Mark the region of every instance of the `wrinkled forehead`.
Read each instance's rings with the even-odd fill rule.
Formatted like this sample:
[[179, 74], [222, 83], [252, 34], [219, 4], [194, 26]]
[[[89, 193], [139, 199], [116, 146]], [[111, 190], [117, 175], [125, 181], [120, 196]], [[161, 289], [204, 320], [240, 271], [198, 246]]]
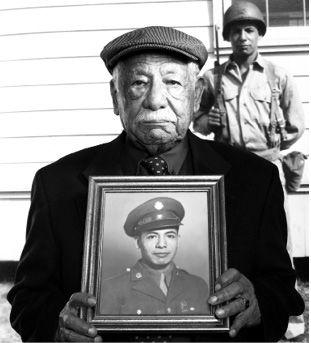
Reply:
[[180, 77], [187, 78], [195, 77], [199, 72], [199, 68], [197, 63], [190, 61], [186, 58], [180, 57], [179, 55], [169, 54], [164, 52], [154, 51], [147, 51], [149, 52], [138, 53], [128, 56], [118, 62], [113, 72], [113, 76], [121, 75], [124, 77], [129, 77], [135, 75], [142, 74], [147, 75], [151, 75], [159, 73], [163, 75], [172, 74], [179, 75]]
[[169, 65], [172, 67], [170, 68], [187, 67], [190, 62], [188, 59], [172, 54], [168, 54], [164, 52], [156, 51], [148, 51], [146, 52], [138, 53], [128, 56], [121, 60], [121, 63], [126, 64], [127, 67], [159, 66], [164, 65]]

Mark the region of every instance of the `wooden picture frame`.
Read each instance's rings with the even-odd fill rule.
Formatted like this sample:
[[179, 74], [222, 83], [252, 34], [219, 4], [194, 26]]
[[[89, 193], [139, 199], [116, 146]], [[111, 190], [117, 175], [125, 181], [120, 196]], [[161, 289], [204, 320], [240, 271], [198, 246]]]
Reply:
[[[141, 258], [139, 249], [135, 249], [133, 237], [129, 237], [124, 230], [124, 224], [129, 212], [144, 202], [164, 197], [174, 199], [183, 205], [185, 212], [179, 232], [180, 238], [180, 245], [174, 259], [174, 265], [179, 267], [178, 273], [183, 273], [189, 278], [193, 277], [205, 282], [208, 288], [207, 298], [214, 290], [215, 280], [227, 267], [224, 181], [223, 176], [210, 176], [121, 177], [106, 177], [98, 176], [90, 177], [83, 261], [82, 286], [80, 291], [93, 294], [98, 302], [95, 308], [82, 309], [81, 317], [95, 326], [99, 332], [106, 331], [146, 331], [150, 332], [203, 331], [223, 332], [229, 330], [229, 319], [216, 319], [215, 314], [216, 307], [207, 304], [204, 313], [196, 313], [196, 308], [190, 304], [193, 299], [178, 299], [174, 305], [170, 307], [163, 304], [164, 312], [159, 310], [154, 313], [146, 313], [147, 301], [136, 303], [134, 297], [130, 298], [132, 308], [137, 306], [137, 310], [123, 310], [128, 306], [120, 305], [120, 311], [110, 310], [105, 307], [106, 291], [106, 285], [113, 280], [121, 280], [117, 286], [112, 286], [112, 295], [118, 299], [126, 297], [117, 294], [120, 287], [126, 287], [124, 282], [129, 282], [132, 267]], [[135, 274], [136, 280], [142, 277], [140, 272]], [[192, 289], [191, 293], [197, 293], [197, 289]], [[205, 307], [206, 299], [201, 300]], [[115, 299], [113, 304], [119, 302]]]

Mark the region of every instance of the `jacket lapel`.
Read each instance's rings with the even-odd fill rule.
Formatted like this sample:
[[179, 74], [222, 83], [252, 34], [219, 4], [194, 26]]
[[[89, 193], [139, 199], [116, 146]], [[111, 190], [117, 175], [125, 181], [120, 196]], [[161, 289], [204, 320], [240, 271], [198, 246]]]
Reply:
[[228, 226], [234, 223], [235, 215], [236, 212], [235, 209], [239, 201], [238, 200], [241, 193], [241, 188], [239, 184], [237, 184], [235, 178], [232, 178], [230, 174], [231, 166], [222, 156], [205, 141], [199, 138], [190, 132], [188, 134], [189, 139], [189, 143], [192, 155], [193, 163], [194, 175], [224, 175], [225, 187], [225, 197], [226, 217], [230, 218], [230, 222]]
[[83, 191], [78, 193], [75, 198], [76, 207], [78, 211], [80, 220], [83, 228], [85, 227], [87, 201], [88, 185], [90, 176], [117, 176], [122, 174], [120, 162], [121, 156], [122, 147], [125, 139], [125, 134], [124, 132], [114, 140], [106, 144], [103, 144], [99, 149], [97, 153], [94, 157], [86, 166], [78, 177], [80, 185], [82, 185]]
[[174, 266], [174, 268], [172, 272], [172, 277], [167, 296], [167, 301], [170, 302], [181, 294], [187, 289], [185, 284], [183, 275], [181, 274], [176, 266]]
[[125, 134], [124, 132], [114, 140], [106, 144], [103, 144], [94, 158], [85, 168], [82, 173], [87, 182], [90, 176], [117, 176], [122, 174], [120, 161], [121, 159], [121, 153], [125, 138]]
[[133, 284], [132, 288], [151, 297], [159, 300], [165, 303], [166, 299], [166, 298], [164, 294], [160, 289], [159, 287], [148, 273], [147, 271], [140, 267], [139, 263], [138, 263], [132, 268], [131, 269], [131, 280]]

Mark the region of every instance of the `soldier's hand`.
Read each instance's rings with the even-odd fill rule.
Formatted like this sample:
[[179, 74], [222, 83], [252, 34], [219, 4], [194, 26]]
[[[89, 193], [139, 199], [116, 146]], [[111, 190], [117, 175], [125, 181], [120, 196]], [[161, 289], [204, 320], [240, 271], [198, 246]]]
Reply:
[[220, 112], [218, 108], [213, 107], [209, 112], [208, 115], [208, 125], [215, 126], [221, 126], [221, 116]]
[[97, 330], [94, 326], [90, 324], [78, 317], [78, 312], [79, 308], [84, 307], [94, 307], [96, 303], [95, 297], [87, 293], [74, 293], [70, 298], [64, 308], [61, 312], [59, 318], [59, 325], [55, 335], [55, 342], [102, 342], [102, 338], [97, 334]]
[[226, 318], [237, 314], [230, 328], [229, 334], [232, 338], [236, 336], [241, 328], [245, 326], [249, 327], [259, 325], [261, 321], [261, 316], [253, 285], [249, 279], [248, 279], [237, 270], [232, 268], [224, 272], [221, 276], [217, 278], [215, 285], [215, 293], [209, 298], [208, 302], [212, 305], [218, 305], [227, 302], [229, 303], [224, 304], [216, 310], [216, 316], [219, 318]]

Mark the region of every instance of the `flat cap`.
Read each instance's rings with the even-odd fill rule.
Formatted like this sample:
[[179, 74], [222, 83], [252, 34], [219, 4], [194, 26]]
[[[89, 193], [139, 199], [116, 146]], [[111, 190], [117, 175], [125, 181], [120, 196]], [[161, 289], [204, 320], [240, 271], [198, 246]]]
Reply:
[[152, 26], [148, 27], [137, 29], [122, 35], [114, 39], [105, 46], [100, 55], [110, 73], [111, 73], [118, 60], [123, 57], [130, 54], [147, 50], [163, 50], [169, 52], [173, 52], [185, 56], [199, 64], [199, 68], [201, 69], [207, 60], [208, 55], [206, 47], [201, 41], [194, 37], [170, 27], [158, 26]]
[[148, 200], [131, 211], [128, 215], [124, 225], [124, 229], [127, 235], [133, 237], [137, 235], [142, 231], [159, 230], [164, 229], [169, 227], [173, 227], [180, 226], [185, 213], [184, 208], [180, 202], [172, 198], [166, 197], [159, 197]]

